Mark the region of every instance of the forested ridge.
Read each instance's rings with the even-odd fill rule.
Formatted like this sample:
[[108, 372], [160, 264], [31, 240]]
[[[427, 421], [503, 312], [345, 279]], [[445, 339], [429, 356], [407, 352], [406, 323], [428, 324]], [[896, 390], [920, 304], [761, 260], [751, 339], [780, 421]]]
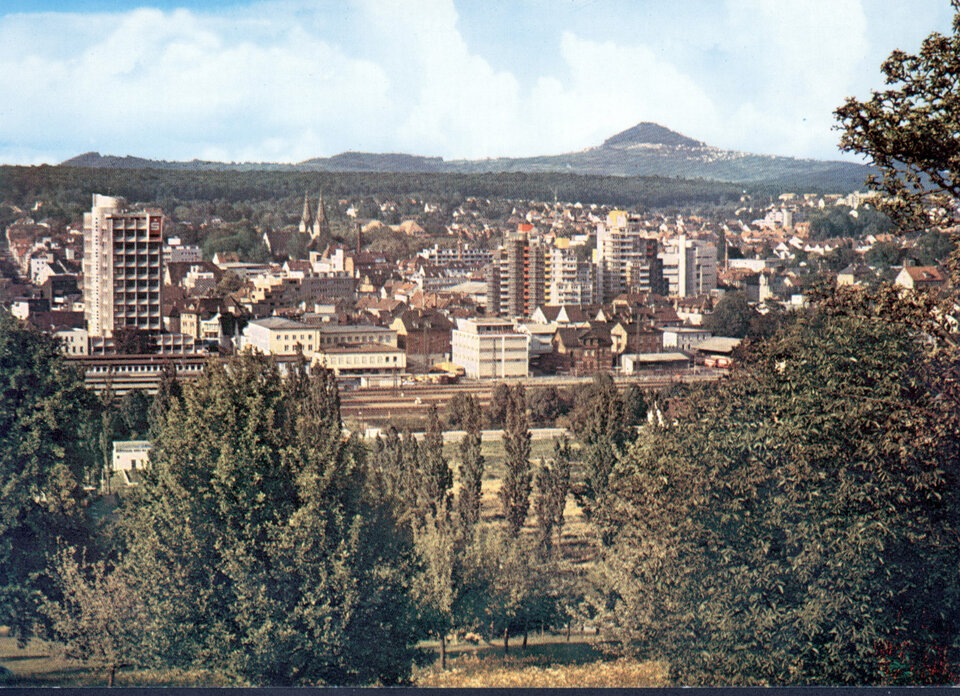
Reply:
[[0, 166], [0, 188], [4, 199], [22, 205], [48, 199], [56, 203], [87, 205], [93, 192], [122, 196], [132, 201], [197, 200], [262, 201], [303, 195], [303, 191], [321, 191], [330, 198], [365, 196], [393, 197], [407, 195], [419, 195], [441, 198], [455, 195], [505, 199], [550, 200], [629, 206], [661, 206], [705, 202], [737, 201], [744, 190], [775, 193], [776, 187], [748, 186], [711, 181], [646, 177], [589, 176], [554, 173], [527, 174], [521, 173], [447, 174], [420, 173], [231, 171], [215, 172], [190, 172], [155, 169], [117, 169], [83, 168], [44, 165], [35, 167]]

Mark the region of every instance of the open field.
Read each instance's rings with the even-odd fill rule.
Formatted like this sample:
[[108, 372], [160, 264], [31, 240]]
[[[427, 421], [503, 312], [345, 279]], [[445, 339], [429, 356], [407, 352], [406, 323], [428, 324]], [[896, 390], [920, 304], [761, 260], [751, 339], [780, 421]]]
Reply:
[[[15, 639], [4, 634], [5, 629], [0, 629], [0, 666], [13, 674], [0, 677], [0, 686], [42, 686], [102, 687], [107, 685], [107, 673], [99, 668], [59, 657], [50, 645], [38, 640], [32, 640], [23, 648], [18, 647]], [[139, 669], [135, 670], [119, 670], [116, 675], [115, 686], [177, 686], [192, 687], [236, 685], [222, 675], [201, 670], [156, 670]]]
[[[502, 644], [462, 644], [450, 647], [447, 671], [441, 670], [437, 661], [431, 659], [435, 644], [425, 643], [425, 664], [414, 668], [411, 680], [415, 686], [432, 687], [650, 687], [667, 685], [667, 668], [662, 663], [607, 658], [592, 636], [575, 634], [568, 643], [563, 636], [531, 634], [527, 648], [522, 651], [517, 640], [511, 647], [509, 655], [504, 658]], [[10, 671], [13, 676], [0, 681], [0, 686], [45, 686], [104, 687], [107, 682], [106, 673], [98, 668], [57, 657], [48, 645], [36, 639], [23, 648], [18, 648], [13, 638], [0, 635], [0, 666]], [[125, 669], [117, 672], [116, 686], [180, 686], [191, 687], [237, 685], [219, 673], [201, 671]]]
[[441, 670], [438, 662], [418, 668], [414, 672], [414, 681], [418, 686], [435, 687], [645, 687], [667, 686], [667, 665], [657, 662], [643, 662], [626, 658], [614, 659], [604, 653], [601, 644], [591, 635], [575, 634], [568, 643], [564, 636], [548, 634], [541, 636], [532, 632], [526, 649], [520, 649], [518, 640], [514, 639], [508, 655], [504, 657], [502, 644], [456, 645], [449, 649], [447, 670]]

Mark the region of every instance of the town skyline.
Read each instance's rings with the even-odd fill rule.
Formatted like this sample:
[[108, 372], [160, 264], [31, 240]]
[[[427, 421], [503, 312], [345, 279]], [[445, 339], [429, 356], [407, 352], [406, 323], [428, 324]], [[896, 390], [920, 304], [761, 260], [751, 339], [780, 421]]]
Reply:
[[578, 151], [641, 121], [652, 121], [721, 149], [815, 159], [854, 159], [837, 151], [833, 112], [847, 95], [863, 98], [880, 83], [878, 65], [895, 48], [914, 51], [931, 28], [949, 32], [950, 3], [930, 0], [910, 4], [808, 1], [787, 6], [750, 0], [686, 3], [681, 10], [648, 3], [592, 2], [546, 3], [540, 0], [500, 4], [493, 10], [478, 3], [437, 0], [407, 4], [358, 1], [343, 6], [299, 1], [199, 3], [194, 0], [113, 3], [73, 0], [13, 1], [0, 17], [0, 88], [14, 97], [0, 113], [0, 163], [54, 164], [87, 151], [161, 159], [295, 162], [345, 151], [398, 152], [449, 159], [529, 156]]

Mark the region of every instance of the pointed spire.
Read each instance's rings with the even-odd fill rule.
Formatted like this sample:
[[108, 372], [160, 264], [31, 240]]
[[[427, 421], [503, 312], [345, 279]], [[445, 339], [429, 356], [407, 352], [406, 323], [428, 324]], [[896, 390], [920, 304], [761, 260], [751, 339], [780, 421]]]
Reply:
[[312, 235], [315, 239], [322, 236], [328, 238], [330, 234], [329, 225], [325, 211], [323, 196], [320, 194], [317, 207], [316, 215], [313, 224]]
[[305, 193], [302, 217], [300, 222], [299, 231], [302, 233], [309, 233], [313, 225], [313, 220], [310, 209], [307, 192]]

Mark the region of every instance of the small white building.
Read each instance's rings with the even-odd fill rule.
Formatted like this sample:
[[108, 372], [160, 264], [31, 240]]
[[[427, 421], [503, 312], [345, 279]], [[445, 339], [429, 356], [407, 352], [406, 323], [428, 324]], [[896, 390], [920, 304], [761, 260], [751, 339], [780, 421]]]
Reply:
[[663, 336], [663, 345], [664, 351], [689, 351], [706, 340], [712, 337], [712, 333], [706, 329], [691, 327], [673, 327], [661, 329]]
[[452, 331], [451, 344], [452, 362], [464, 369], [466, 378], [477, 379], [497, 379], [526, 377], [528, 373], [529, 357], [529, 335], [515, 331], [513, 323], [509, 320], [489, 318], [457, 319], [457, 328]]

